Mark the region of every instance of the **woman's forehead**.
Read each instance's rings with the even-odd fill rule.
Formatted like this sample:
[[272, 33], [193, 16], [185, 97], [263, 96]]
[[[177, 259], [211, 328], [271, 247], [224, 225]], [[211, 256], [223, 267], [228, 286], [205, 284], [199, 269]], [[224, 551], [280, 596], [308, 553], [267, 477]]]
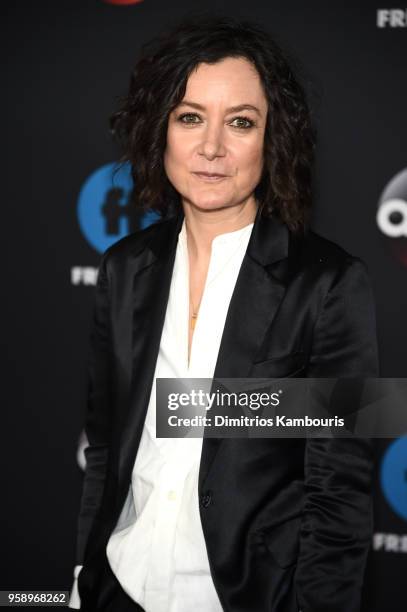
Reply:
[[189, 76], [183, 101], [190, 101], [204, 105], [211, 105], [215, 102], [229, 104], [234, 107], [242, 104], [253, 105], [263, 111], [267, 105], [261, 80], [256, 68], [245, 58], [227, 57], [213, 64], [205, 63], [198, 64]]

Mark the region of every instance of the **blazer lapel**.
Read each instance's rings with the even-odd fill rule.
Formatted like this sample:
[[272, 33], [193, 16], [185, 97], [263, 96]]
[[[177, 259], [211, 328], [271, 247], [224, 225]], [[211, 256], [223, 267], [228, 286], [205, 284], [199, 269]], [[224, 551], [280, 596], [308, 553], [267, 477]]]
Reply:
[[[287, 227], [276, 219], [261, 216], [260, 209], [256, 216], [252, 232], [232, 296], [222, 337], [214, 374], [214, 378], [240, 378], [249, 377], [251, 366], [277, 311], [285, 292], [286, 286], [285, 282], [288, 270], [287, 261], [289, 242], [289, 233]], [[206, 478], [223, 439], [205, 437], [204, 431], [199, 477], [199, 492], [201, 493]]]
[[[131, 473], [141, 436], [149, 401], [152, 384], [169, 294], [179, 232], [182, 225], [183, 213], [170, 220], [162, 223], [161, 230], [155, 234], [154, 238], [138, 256], [134, 263], [132, 286], [132, 349], [131, 386], [122, 420], [119, 426], [120, 437], [118, 446], [119, 460], [119, 481], [120, 494], [117, 502], [117, 508], [121, 507], [122, 501], [121, 496], [127, 492], [126, 484]], [[125, 488], [120, 488], [124, 484]]]

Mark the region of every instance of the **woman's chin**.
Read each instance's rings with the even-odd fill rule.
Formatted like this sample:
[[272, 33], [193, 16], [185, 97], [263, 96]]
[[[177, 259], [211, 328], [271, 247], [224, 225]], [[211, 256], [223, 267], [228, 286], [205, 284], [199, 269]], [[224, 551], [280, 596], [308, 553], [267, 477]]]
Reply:
[[234, 204], [227, 198], [221, 198], [218, 197], [214, 198], [201, 198], [187, 199], [186, 202], [189, 207], [194, 208], [201, 211], [205, 211], [209, 212], [226, 208], [230, 208]]

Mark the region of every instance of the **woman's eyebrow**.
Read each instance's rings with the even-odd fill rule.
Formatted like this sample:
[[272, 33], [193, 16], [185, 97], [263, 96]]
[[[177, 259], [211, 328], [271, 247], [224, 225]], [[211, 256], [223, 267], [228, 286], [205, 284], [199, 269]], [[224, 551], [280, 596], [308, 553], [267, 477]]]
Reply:
[[[234, 106], [226, 109], [226, 113], [233, 112], [239, 112], [245, 110], [252, 110], [261, 116], [260, 110], [252, 104], [245, 103], [240, 105]], [[189, 106], [197, 109], [198, 110], [204, 111], [205, 107], [197, 103], [190, 101], [184, 100], [177, 106]]]

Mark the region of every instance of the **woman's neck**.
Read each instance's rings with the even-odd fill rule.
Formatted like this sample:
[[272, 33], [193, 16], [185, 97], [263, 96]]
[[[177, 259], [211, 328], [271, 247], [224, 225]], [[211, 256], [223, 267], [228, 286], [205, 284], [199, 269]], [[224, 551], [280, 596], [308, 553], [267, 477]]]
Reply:
[[221, 234], [238, 230], [254, 222], [257, 210], [257, 204], [253, 196], [245, 202], [232, 207], [208, 211], [197, 208], [188, 202], [183, 204], [185, 219], [189, 255], [194, 258], [198, 258], [208, 256], [210, 252], [213, 239], [217, 236]]

